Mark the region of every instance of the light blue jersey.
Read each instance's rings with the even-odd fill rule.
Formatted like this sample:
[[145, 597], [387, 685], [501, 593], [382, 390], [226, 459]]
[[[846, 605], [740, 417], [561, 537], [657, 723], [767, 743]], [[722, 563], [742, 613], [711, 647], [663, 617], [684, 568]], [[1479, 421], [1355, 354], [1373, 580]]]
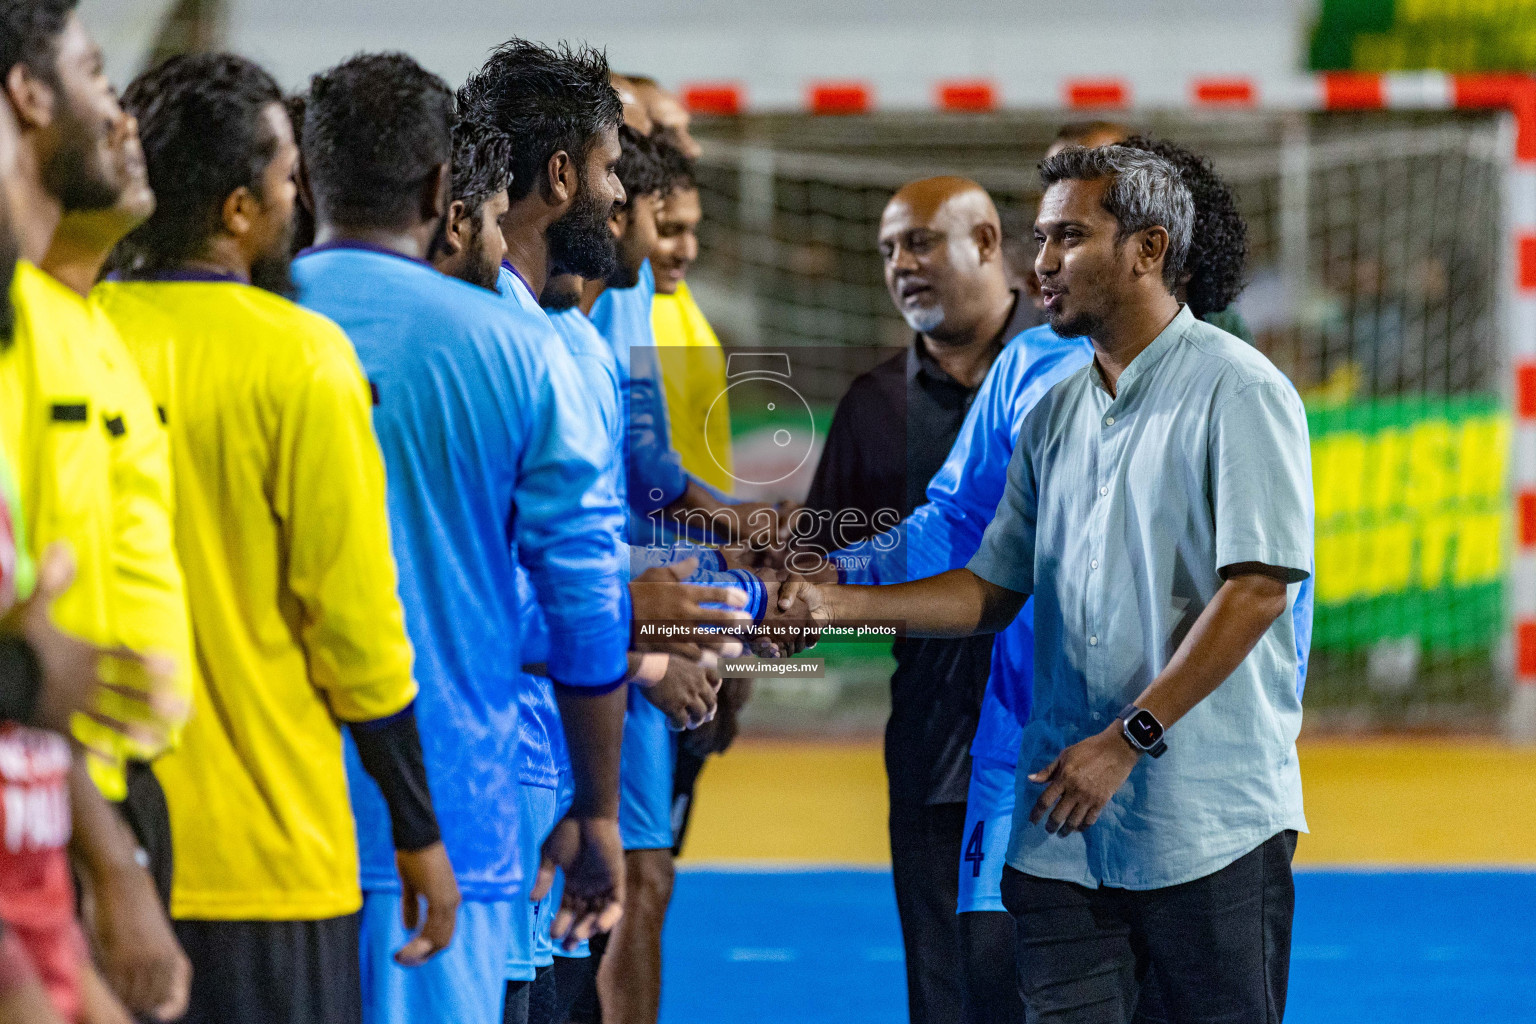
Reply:
[[[512, 305], [400, 254], [340, 243], [303, 254], [292, 267], [302, 303], [338, 322], [350, 337], [376, 394], [375, 427], [386, 466], [392, 539], [420, 691], [416, 705], [427, 769], [444, 841], [466, 900], [503, 901], [522, 891], [523, 868], [518, 839], [520, 698], [525, 688], [515, 570], [525, 568], [551, 631], [567, 640], [548, 652], [549, 673], [560, 684], [602, 692], [625, 678], [630, 614], [621, 556], [614, 540], [624, 511], [599, 488], [610, 444], [597, 430], [578, 373], [531, 294]], [[381, 795], [353, 754], [348, 765], [360, 846], [362, 887], [369, 892], [399, 891], [388, 817]]]
[[629, 288], [607, 288], [591, 308], [590, 323], [611, 347], [624, 399], [623, 412], [628, 444], [627, 457], [630, 507], [640, 516], [667, 507], [683, 494], [690, 480], [671, 444], [664, 387], [651, 324], [651, 309], [655, 291], [654, 277], [648, 259], [641, 267], [639, 284]]

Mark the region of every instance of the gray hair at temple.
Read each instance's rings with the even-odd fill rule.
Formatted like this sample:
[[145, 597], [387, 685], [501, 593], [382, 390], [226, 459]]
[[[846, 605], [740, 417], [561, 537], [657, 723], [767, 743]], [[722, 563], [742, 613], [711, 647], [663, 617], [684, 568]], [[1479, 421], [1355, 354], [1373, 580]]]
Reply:
[[1176, 286], [1189, 250], [1195, 215], [1193, 197], [1174, 164], [1150, 152], [1117, 145], [1087, 149], [1076, 146], [1065, 149], [1040, 163], [1041, 184], [1047, 188], [1063, 180], [1113, 179], [1103, 195], [1103, 207], [1118, 221], [1117, 243], [1134, 233], [1156, 226], [1164, 227], [1170, 239], [1163, 263], [1162, 278], [1171, 291]]

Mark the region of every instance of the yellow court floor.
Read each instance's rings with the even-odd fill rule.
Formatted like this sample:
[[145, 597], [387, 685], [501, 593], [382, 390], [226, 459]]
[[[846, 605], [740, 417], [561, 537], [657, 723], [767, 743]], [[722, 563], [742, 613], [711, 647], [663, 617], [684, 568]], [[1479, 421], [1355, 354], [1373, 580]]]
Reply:
[[[1300, 748], [1309, 832], [1299, 844], [1297, 863], [1315, 865], [1454, 866], [1536, 865], [1536, 749], [1511, 747], [1489, 740], [1329, 739], [1305, 741]], [[685, 862], [796, 862], [881, 865], [888, 863], [885, 815], [885, 781], [879, 742], [850, 744], [744, 741], [709, 764], [701, 777]]]

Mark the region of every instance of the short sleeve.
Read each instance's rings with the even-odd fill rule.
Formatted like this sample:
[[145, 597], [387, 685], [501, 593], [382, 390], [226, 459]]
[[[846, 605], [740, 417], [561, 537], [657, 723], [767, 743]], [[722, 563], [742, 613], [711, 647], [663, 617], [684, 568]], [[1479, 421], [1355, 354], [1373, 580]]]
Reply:
[[1218, 406], [1212, 418], [1209, 435], [1210, 479], [1218, 571], [1239, 563], [1258, 563], [1280, 570], [1289, 583], [1309, 577], [1313, 561], [1313, 513], [1309, 439], [1304, 410], [1296, 392], [1281, 383], [1265, 382], [1244, 386]]
[[1006, 485], [995, 515], [984, 533], [977, 553], [970, 559], [967, 568], [977, 576], [995, 585], [1026, 595], [1033, 593], [1038, 496], [1033, 464], [1026, 442], [1027, 434], [1021, 434], [1008, 467]]

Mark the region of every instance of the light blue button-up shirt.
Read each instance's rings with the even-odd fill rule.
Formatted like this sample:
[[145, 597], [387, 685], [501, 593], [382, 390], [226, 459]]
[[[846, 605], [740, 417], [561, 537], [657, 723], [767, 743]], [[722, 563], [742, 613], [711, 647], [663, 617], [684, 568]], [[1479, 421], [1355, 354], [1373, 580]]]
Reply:
[[[1009, 865], [1028, 874], [1083, 884], [1150, 890], [1213, 874], [1283, 829], [1306, 830], [1295, 742], [1301, 723], [1294, 602], [1312, 563], [1313, 518], [1309, 443], [1304, 410], [1294, 389], [1263, 355], [1231, 335], [1194, 318], [1186, 307], [1124, 371], [1112, 398], [1093, 363], [1056, 385], [1027, 416], [1010, 464], [1006, 492], [969, 568], [984, 580], [1035, 597], [1035, 704], [1021, 742]], [[1288, 605], [1232, 676], [1167, 732], [1168, 750], [1160, 759], [1143, 758], [1091, 828], [1062, 838], [1027, 819], [1043, 788], [1026, 777], [1047, 766], [1062, 749], [1101, 731], [1160, 673], [1223, 581], [1220, 569], [1249, 561], [1287, 570]]]

